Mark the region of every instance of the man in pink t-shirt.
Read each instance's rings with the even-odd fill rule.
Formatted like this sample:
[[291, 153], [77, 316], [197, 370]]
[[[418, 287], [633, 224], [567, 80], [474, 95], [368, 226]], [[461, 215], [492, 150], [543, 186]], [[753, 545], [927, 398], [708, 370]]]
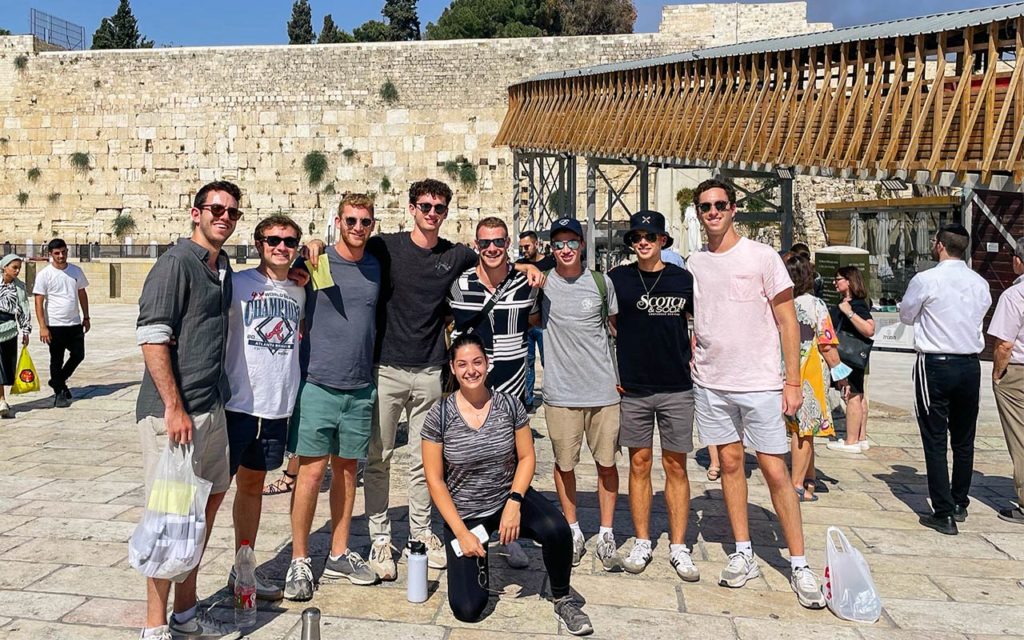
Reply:
[[768, 486], [791, 554], [791, 585], [803, 607], [821, 609], [826, 603], [817, 577], [806, 562], [800, 509], [783, 456], [789, 448], [783, 415], [795, 415], [802, 402], [799, 367], [800, 337], [793, 297], [793, 284], [779, 255], [769, 246], [740, 237], [733, 226], [736, 209], [736, 194], [731, 184], [709, 179], [698, 186], [693, 197], [709, 241], [705, 250], [690, 255], [687, 265], [694, 278], [695, 305], [693, 374], [696, 421], [702, 443], [718, 446], [724, 497], [737, 549], [730, 557], [718, 583], [735, 589], [761, 574], [750, 543], [747, 509], [747, 484], [744, 472], [744, 445], [755, 450], [760, 468]]

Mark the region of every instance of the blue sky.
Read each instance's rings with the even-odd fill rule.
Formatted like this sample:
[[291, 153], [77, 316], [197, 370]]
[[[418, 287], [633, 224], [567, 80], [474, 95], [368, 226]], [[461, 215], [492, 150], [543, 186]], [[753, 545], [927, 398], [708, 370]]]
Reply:
[[[292, 0], [133, 0], [132, 6], [144, 34], [161, 46], [265, 44], [287, 44], [285, 25], [290, 16]], [[1001, 4], [991, 0], [836, 0], [809, 0], [809, 20], [815, 22], [832, 22], [838, 27], [930, 13]], [[102, 18], [114, 14], [119, 0], [0, 0], [0, 27], [19, 33], [27, 33], [29, 8], [35, 8], [83, 26], [89, 39]], [[311, 0], [315, 29], [319, 31], [323, 16], [328, 13], [347, 31], [369, 19], [379, 19], [383, 0]], [[637, 31], [656, 31], [663, 4], [686, 4], [685, 0], [667, 3], [662, 0], [634, 0], [638, 10]], [[418, 0], [421, 24], [436, 20], [451, 0]]]

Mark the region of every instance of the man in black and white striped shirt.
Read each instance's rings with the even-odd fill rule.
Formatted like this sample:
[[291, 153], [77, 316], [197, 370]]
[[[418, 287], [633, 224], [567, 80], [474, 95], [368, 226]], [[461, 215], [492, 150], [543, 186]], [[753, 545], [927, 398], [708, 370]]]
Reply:
[[[476, 231], [476, 246], [480, 256], [478, 265], [462, 273], [452, 285], [447, 298], [456, 323], [453, 338], [464, 333], [475, 333], [484, 341], [491, 367], [488, 376], [488, 384], [495, 390], [509, 393], [524, 403], [526, 372], [527, 338], [531, 317], [539, 313], [538, 290], [529, 285], [525, 274], [514, 270], [508, 261], [507, 250], [510, 245], [506, 223], [497, 217], [486, 217], [478, 223]], [[493, 304], [488, 304], [494, 296], [498, 297]]]

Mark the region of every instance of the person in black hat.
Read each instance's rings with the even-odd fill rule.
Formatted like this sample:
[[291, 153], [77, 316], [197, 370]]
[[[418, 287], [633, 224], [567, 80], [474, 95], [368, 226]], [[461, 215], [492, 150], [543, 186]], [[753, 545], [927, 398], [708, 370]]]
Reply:
[[629, 573], [641, 573], [653, 559], [650, 526], [654, 428], [657, 421], [662, 450], [662, 464], [666, 475], [665, 497], [669, 518], [670, 542], [670, 563], [681, 578], [690, 582], [699, 580], [699, 572], [684, 541], [689, 507], [689, 483], [686, 468], [686, 455], [693, 450], [694, 397], [690, 370], [691, 348], [686, 317], [693, 313], [693, 278], [685, 269], [663, 262], [662, 251], [672, 245], [674, 239], [666, 233], [664, 215], [655, 211], [640, 211], [631, 217], [624, 243], [637, 254], [637, 262], [616, 268], [609, 273], [619, 304], [617, 323], [617, 355], [621, 394], [619, 444], [628, 448], [630, 460], [629, 498], [636, 540], [623, 565]]

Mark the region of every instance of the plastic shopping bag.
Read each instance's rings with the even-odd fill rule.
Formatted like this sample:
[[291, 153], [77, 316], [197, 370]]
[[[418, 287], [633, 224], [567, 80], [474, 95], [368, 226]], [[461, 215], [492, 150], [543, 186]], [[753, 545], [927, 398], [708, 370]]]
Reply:
[[23, 394], [38, 391], [40, 387], [38, 376], [32, 360], [29, 354], [27, 346], [23, 346], [18, 360], [15, 379], [11, 390], [12, 394]]
[[200, 562], [206, 542], [207, 526], [205, 519], [205, 509], [213, 483], [195, 476], [192, 465], [193, 445], [178, 446], [169, 444], [161, 456], [142, 518], [132, 535], [129, 544], [129, 561], [131, 566], [147, 577], [181, 581]]
[[873, 623], [879, 619], [882, 607], [880, 598], [871, 576], [869, 566], [860, 552], [851, 545], [841, 530], [835, 527], [829, 527], [826, 533], [826, 561], [824, 590], [827, 606], [839, 618], [850, 621]]

